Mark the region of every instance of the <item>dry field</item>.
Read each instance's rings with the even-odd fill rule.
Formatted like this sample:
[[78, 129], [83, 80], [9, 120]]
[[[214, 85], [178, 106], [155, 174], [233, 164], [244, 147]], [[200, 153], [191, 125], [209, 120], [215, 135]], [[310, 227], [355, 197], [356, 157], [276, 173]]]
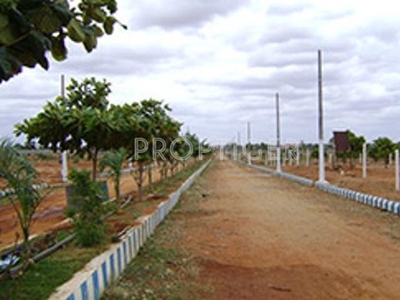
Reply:
[[[59, 186], [51, 190], [40, 205], [34, 217], [34, 222], [31, 233], [36, 234], [48, 232], [57, 229], [63, 228], [66, 226], [61, 224], [65, 218], [64, 211], [67, 206], [66, 193], [65, 185], [63, 186], [61, 174], [61, 166], [58, 155], [53, 155], [44, 159], [40, 159], [37, 155], [32, 155], [31, 158], [40, 174], [40, 179], [47, 184]], [[13, 207], [9, 204], [5, 204], [0, 201], [0, 249], [4, 248], [14, 243], [16, 239], [16, 233], [19, 232], [19, 225]], [[121, 195], [130, 194], [136, 197], [137, 187], [133, 177], [129, 173], [121, 177]], [[70, 159], [68, 163], [69, 170], [73, 168], [86, 169], [91, 169], [91, 163], [87, 161]], [[112, 179], [108, 179], [108, 192], [111, 199], [115, 196], [113, 183]], [[116, 231], [121, 229], [121, 227], [129, 225], [127, 222], [119, 222], [116, 220], [111, 226]], [[152, 176], [154, 183], [161, 178], [160, 173], [155, 169]], [[163, 199], [158, 199], [154, 201], [154, 206]], [[0, 187], [4, 185], [0, 178]], [[146, 210], [152, 210], [151, 205]], [[125, 219], [121, 214], [119, 219]], [[145, 186], [148, 180], [146, 175]]]

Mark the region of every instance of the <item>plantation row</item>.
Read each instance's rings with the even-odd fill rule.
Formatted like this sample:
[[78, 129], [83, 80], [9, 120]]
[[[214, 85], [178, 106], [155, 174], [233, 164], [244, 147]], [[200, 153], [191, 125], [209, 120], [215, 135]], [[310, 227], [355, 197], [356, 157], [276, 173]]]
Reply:
[[[204, 142], [199, 141], [196, 135], [188, 133], [180, 136], [181, 124], [169, 115], [170, 108], [161, 101], [152, 99], [121, 105], [111, 105], [107, 98], [111, 92], [110, 83], [90, 78], [79, 83], [73, 79], [67, 89], [67, 95], [58, 97], [52, 102], [48, 102], [37, 116], [26, 120], [15, 126], [16, 136], [26, 135], [28, 144], [37, 144], [41, 147], [55, 151], [68, 151], [73, 155], [89, 159], [92, 163], [92, 171], [73, 169], [68, 176], [75, 188], [71, 198], [76, 205], [67, 209], [66, 215], [71, 218], [75, 229], [78, 246], [91, 247], [105, 242], [104, 216], [110, 212], [110, 207], [103, 204], [107, 199], [96, 179], [99, 165], [102, 171], [107, 170], [112, 174], [115, 184], [115, 192], [117, 200], [121, 197], [119, 189], [121, 172], [127, 160], [132, 164], [133, 175], [138, 187], [138, 200], [142, 200], [142, 191], [144, 178], [147, 173], [147, 167], [155, 162], [159, 165], [164, 179], [169, 171], [172, 175], [180, 162], [183, 166], [190, 157], [206, 154], [211, 148]], [[20, 254], [22, 270], [28, 268], [31, 263], [32, 252], [30, 238], [30, 231], [35, 212], [44, 198], [46, 192], [31, 188], [39, 183], [38, 173], [28, 159], [18, 151], [11, 141], [4, 139], [0, 141], [0, 190], [13, 190], [13, 193], [7, 193], [6, 198], [13, 206], [18, 219], [22, 235], [22, 250]], [[8, 272], [14, 263], [11, 251], [9, 259], [10, 263], [0, 277], [15, 275]]]

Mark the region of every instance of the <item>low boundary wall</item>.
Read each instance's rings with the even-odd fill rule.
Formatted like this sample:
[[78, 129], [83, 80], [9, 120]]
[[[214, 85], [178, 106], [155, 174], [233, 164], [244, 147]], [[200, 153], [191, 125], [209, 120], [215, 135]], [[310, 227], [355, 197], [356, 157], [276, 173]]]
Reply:
[[109, 250], [95, 258], [84, 267], [84, 269], [75, 274], [72, 279], [61, 286], [50, 296], [49, 300], [58, 300], [62, 299], [71, 300], [85, 300], [100, 299], [101, 294], [108, 285], [119, 277], [127, 265], [135, 258], [138, 253], [140, 248], [152, 234], [157, 226], [160, 224], [177, 203], [182, 193], [190, 187], [198, 176], [207, 168], [211, 161], [208, 161], [186, 180], [177, 191], [170, 195], [169, 199], [159, 204], [156, 210], [150, 215], [139, 218], [140, 225], [134, 227], [122, 237], [122, 241], [117, 244], [113, 244]]

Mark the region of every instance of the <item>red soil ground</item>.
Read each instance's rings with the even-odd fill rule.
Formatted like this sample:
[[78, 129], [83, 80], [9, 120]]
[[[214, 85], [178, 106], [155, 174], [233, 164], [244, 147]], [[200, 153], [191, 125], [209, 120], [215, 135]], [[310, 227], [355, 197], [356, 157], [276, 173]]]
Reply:
[[[367, 178], [362, 178], [362, 166], [358, 163], [351, 169], [348, 164], [342, 166], [335, 171], [330, 165], [326, 165], [325, 174], [326, 179], [329, 183], [361, 192], [393, 200], [400, 202], [400, 192], [395, 190], [395, 169], [393, 165], [386, 167], [381, 163], [369, 163], [367, 170]], [[307, 168], [304, 163], [297, 167], [295, 163], [291, 166], [287, 164], [282, 167], [283, 172], [290, 173], [314, 180], [318, 180], [318, 174], [319, 174], [317, 162], [313, 161]], [[276, 168], [273, 166], [267, 166], [270, 168]]]
[[[33, 226], [31, 230], [32, 235], [51, 231], [56, 228], [65, 227], [59, 223], [65, 220], [64, 211], [67, 206], [65, 185], [63, 186], [61, 174], [61, 165], [56, 154], [49, 159], [40, 159], [36, 156], [31, 156], [31, 160], [33, 161], [36, 168], [40, 174], [40, 179], [47, 184], [59, 186], [50, 191], [38, 208], [35, 214]], [[16, 233], [21, 237], [17, 218], [14, 209], [11, 204], [5, 204], [0, 202], [0, 249], [5, 248], [16, 242]], [[133, 178], [130, 174], [122, 175], [121, 182], [121, 194], [131, 194], [136, 196], [137, 186]], [[91, 162], [81, 160], [77, 162], [69, 159], [69, 170], [72, 168], [80, 168], [91, 169]], [[115, 197], [113, 180], [108, 178], [108, 189], [110, 198]], [[154, 182], [160, 179], [160, 173], [155, 169], [152, 176]], [[125, 224], [116, 224], [109, 226], [117, 230], [127, 225], [123, 222], [119, 222]], [[0, 190], [4, 185], [4, 180], [0, 180]], [[146, 185], [148, 180], [147, 175], [144, 184]], [[116, 219], [113, 223], [119, 223]]]
[[325, 193], [316, 189], [300, 185], [291, 181], [257, 171], [230, 161], [217, 161], [197, 183], [197, 187], [188, 192], [200, 198], [202, 194], [206, 196], [200, 206], [200, 212], [179, 219], [185, 234], [178, 241], [180, 247], [184, 248], [201, 264], [200, 280], [212, 287], [212, 295], [207, 299], [261, 299], [308, 299], [399, 299], [400, 293], [400, 247], [400, 222], [397, 216]]

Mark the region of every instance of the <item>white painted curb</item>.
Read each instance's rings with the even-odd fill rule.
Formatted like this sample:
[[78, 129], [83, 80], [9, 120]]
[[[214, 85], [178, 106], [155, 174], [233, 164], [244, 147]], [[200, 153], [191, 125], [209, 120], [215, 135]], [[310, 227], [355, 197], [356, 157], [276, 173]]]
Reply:
[[314, 181], [306, 178], [295, 175], [288, 173], [282, 172], [278, 172], [274, 170], [265, 167], [254, 165], [249, 165], [243, 162], [240, 161], [238, 162], [242, 164], [250, 167], [257, 170], [270, 174], [282, 177], [299, 183], [308, 186], [312, 186], [314, 185]]
[[315, 187], [323, 191], [349, 199], [354, 200], [362, 204], [363, 204], [378, 208], [382, 210], [390, 212], [395, 214], [400, 215], [400, 203], [398, 202], [375, 196], [358, 192], [348, 189], [325, 183], [320, 183], [316, 182]]
[[[12, 194], [14, 194], [14, 190], [10, 188], [11, 189], [0, 190], [0, 198], [2, 198]], [[36, 190], [45, 189], [51, 187], [48, 184], [44, 183], [40, 184], [38, 184], [32, 185], [32, 188]]]
[[[356, 201], [363, 204], [378, 208], [382, 210], [390, 212], [395, 214], [400, 215], [400, 202], [398, 202], [375, 196], [358, 192], [326, 183], [315, 182], [315, 181], [302, 177], [295, 175], [283, 172], [277, 172], [271, 169], [262, 166], [250, 165], [251, 168], [274, 175], [282, 177], [299, 183], [308, 186], [314, 186], [319, 189], [325, 192]], [[248, 166], [246, 163], [238, 161], [242, 164]]]
[[146, 241], [154, 231], [154, 230], [164, 219], [177, 203], [181, 194], [191, 186], [196, 178], [207, 168], [211, 161], [208, 161], [186, 180], [177, 191], [170, 195], [169, 199], [159, 204], [158, 208], [150, 215], [139, 218], [141, 224], [128, 231], [120, 243], [112, 245], [109, 250], [95, 258], [86, 265], [84, 269], [75, 274], [72, 279], [61, 286], [50, 296], [49, 300], [58, 300], [62, 299], [71, 300], [99, 300], [102, 292], [113, 281], [120, 276], [125, 268], [129, 263], [138, 253], [140, 248]]

